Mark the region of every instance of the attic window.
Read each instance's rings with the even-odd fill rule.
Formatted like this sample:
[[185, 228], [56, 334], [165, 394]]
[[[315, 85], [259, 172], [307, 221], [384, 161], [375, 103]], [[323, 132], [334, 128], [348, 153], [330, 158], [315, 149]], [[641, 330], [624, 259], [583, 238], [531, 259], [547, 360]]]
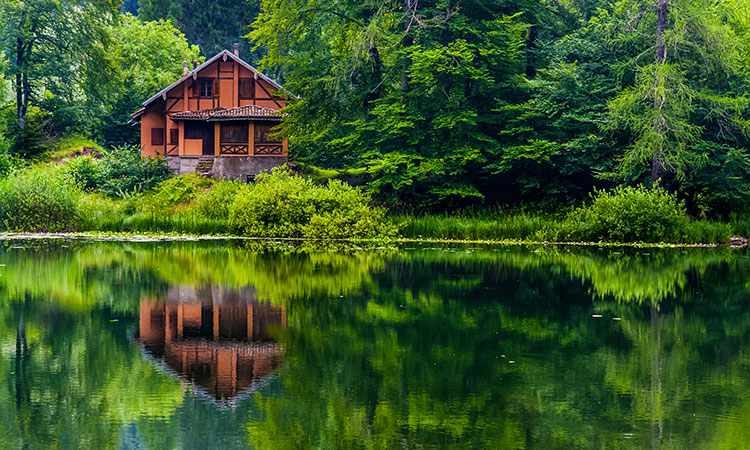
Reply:
[[213, 97], [213, 84], [214, 84], [212, 79], [199, 79], [200, 91], [200, 98], [209, 98]]
[[253, 79], [249, 78], [239, 78], [239, 99], [251, 99], [254, 97], [253, 92]]

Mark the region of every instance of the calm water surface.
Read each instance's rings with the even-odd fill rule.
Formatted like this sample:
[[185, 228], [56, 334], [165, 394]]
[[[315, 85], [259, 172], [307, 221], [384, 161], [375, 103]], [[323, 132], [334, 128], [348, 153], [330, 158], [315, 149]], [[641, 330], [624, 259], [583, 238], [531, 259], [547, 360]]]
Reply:
[[288, 448], [687, 449], [740, 449], [750, 447], [750, 263], [745, 250], [717, 249], [668, 250], [621, 250], [505, 247], [428, 247], [359, 251], [262, 250], [247, 242], [156, 242], [4, 241], [0, 253], [0, 449], [284, 449]]

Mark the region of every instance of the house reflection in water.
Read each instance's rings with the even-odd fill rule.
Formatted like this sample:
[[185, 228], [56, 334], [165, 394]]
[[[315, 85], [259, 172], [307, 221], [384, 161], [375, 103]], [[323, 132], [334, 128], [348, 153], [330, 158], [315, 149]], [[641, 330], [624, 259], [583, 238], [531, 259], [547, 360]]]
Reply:
[[140, 306], [140, 340], [146, 351], [157, 360], [163, 360], [167, 368], [209, 395], [220, 401], [229, 400], [252, 389], [267, 378], [282, 362], [281, 346], [272, 340], [269, 331], [274, 327], [286, 328], [286, 312], [284, 307], [278, 307], [255, 301], [255, 289], [251, 287], [236, 290], [228, 290], [217, 287], [196, 288], [181, 286], [169, 289], [165, 302], [142, 298]]

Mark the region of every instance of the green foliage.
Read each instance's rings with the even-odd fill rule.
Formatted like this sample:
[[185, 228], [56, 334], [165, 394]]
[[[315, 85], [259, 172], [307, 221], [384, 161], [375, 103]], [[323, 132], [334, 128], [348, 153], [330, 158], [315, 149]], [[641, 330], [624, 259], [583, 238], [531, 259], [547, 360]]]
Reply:
[[358, 2], [343, 0], [334, 2], [264, 1], [251, 36], [268, 51], [264, 64], [287, 72], [287, 87], [301, 98], [292, 100], [283, 123], [284, 131], [294, 143], [297, 157], [323, 167], [367, 167], [365, 180], [370, 192], [384, 202], [445, 207], [478, 202], [493, 193], [496, 179], [486, 165], [503, 148], [498, 133], [507, 128], [508, 113], [498, 111], [498, 101], [514, 105], [523, 98], [524, 44], [528, 23], [537, 14], [529, 1], [509, 8], [501, 1], [480, 2], [470, 1], [453, 10], [433, 0], [412, 6], [378, 1]]
[[127, 208], [126, 202], [122, 200], [112, 198], [100, 193], [84, 194], [78, 202], [79, 218], [78, 230], [83, 231], [123, 231], [125, 221], [128, 216], [126, 212]]
[[256, 64], [264, 50], [255, 48], [243, 37], [248, 31], [247, 27], [257, 16], [260, 2], [256, 0], [232, 0], [201, 2], [186, 0], [138, 0], [138, 18], [144, 21], [154, 21], [162, 19], [172, 24], [182, 32], [188, 42], [201, 45], [204, 56], [211, 56], [224, 49], [231, 49], [232, 43], [238, 43], [242, 58], [252, 64]]
[[590, 203], [571, 212], [566, 219], [566, 227], [572, 227], [570, 231], [563, 228], [563, 233], [569, 231], [571, 238], [591, 241], [650, 242], [675, 242], [680, 240], [682, 231], [689, 221], [684, 206], [675, 196], [658, 187], [648, 188], [643, 186], [635, 187], [618, 187], [610, 191], [599, 191], [594, 194]]
[[108, 146], [117, 146], [138, 142], [138, 128], [128, 124], [130, 114], [137, 110], [143, 101], [174, 81], [182, 75], [183, 61], [204, 60], [200, 56], [200, 49], [194, 45], [190, 45], [180, 30], [167, 20], [146, 21], [129, 15], [124, 15], [119, 22], [107, 30], [112, 43], [106, 49], [115, 71], [109, 79], [102, 79], [90, 84], [87, 89], [97, 100], [90, 105], [102, 113], [93, 119], [93, 132]]
[[261, 174], [256, 178], [257, 184], [243, 187], [238, 193], [230, 210], [230, 225], [237, 233], [248, 236], [276, 237], [335, 238], [387, 236], [395, 234], [395, 228], [388, 221], [382, 208], [371, 207], [369, 196], [341, 181], [331, 179], [326, 186], [318, 186], [310, 179], [292, 174], [284, 168], [278, 168], [271, 174]]
[[0, 227], [5, 230], [12, 231], [52, 232], [72, 230], [76, 227], [79, 217], [77, 205], [81, 196], [81, 192], [75, 181], [64, 171], [52, 166], [36, 166], [25, 170], [16, 172], [5, 178], [0, 180]]
[[54, 139], [48, 144], [49, 156], [50, 161], [60, 161], [68, 158], [72, 156], [84, 155], [95, 152], [104, 153], [104, 147], [92, 140], [79, 135], [74, 134], [63, 137]]
[[[110, 43], [105, 28], [118, 18], [117, 8], [121, 5], [117, 0], [78, 1], [68, 0], [17, 0], [3, 3], [0, 19], [0, 26], [4, 39], [0, 40], [0, 56], [7, 64], [0, 64], [3, 74], [14, 80], [16, 118], [19, 134], [28, 137], [26, 129], [29, 124], [25, 119], [31, 111], [30, 107], [38, 107], [47, 112], [54, 112], [49, 127], [53, 134], [62, 134], [73, 129], [85, 129], [90, 118], [97, 113], [86, 105], [93, 96], [85, 87], [94, 84], [104, 85], [114, 69], [108, 58], [106, 50]], [[33, 144], [15, 145], [19, 153], [33, 157]]]
[[242, 185], [239, 181], [220, 181], [213, 184], [210, 188], [199, 193], [196, 198], [194, 203], [191, 207], [194, 211], [194, 213], [208, 219], [228, 221], [230, 213], [230, 209]]
[[145, 191], [153, 188], [159, 183], [170, 177], [171, 173], [165, 158], [158, 158], [142, 157], [139, 146], [125, 145], [105, 151], [104, 157], [98, 164], [99, 190], [111, 196], [118, 196]]
[[4, 134], [9, 147], [8, 152], [12, 155], [27, 159], [40, 159], [48, 148], [49, 144], [52, 139], [49, 135], [48, 125], [51, 117], [50, 114], [34, 106], [30, 106], [26, 115], [25, 127], [21, 129], [18, 124], [17, 119], [17, 114], [15, 109], [9, 104], [0, 109], [0, 134]]
[[402, 236], [412, 238], [488, 240], [500, 240], [511, 239], [534, 240], [540, 231], [555, 227], [555, 219], [542, 213], [518, 213], [506, 215], [502, 214], [481, 216], [449, 215], [397, 216], [393, 219], [399, 226]]
[[0, 134], [0, 178], [7, 176], [10, 173], [14, 166], [12, 157], [9, 153], [9, 143], [5, 137]]
[[209, 178], [202, 177], [195, 173], [170, 178], [161, 182], [155, 186], [153, 190], [143, 195], [139, 201], [142, 205], [140, 209], [144, 211], [157, 211], [170, 210], [176, 206], [194, 201], [201, 191], [209, 188], [216, 182]]
[[86, 192], [90, 192], [97, 188], [100, 180], [97, 160], [89, 156], [80, 156], [68, 160], [63, 170], [69, 173], [73, 180]]

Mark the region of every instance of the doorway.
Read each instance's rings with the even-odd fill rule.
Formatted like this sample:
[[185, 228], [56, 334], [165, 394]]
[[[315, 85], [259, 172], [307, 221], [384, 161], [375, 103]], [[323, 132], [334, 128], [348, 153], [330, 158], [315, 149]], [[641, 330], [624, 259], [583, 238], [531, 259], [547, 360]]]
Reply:
[[214, 155], [214, 124], [207, 122], [185, 122], [185, 139], [202, 139], [202, 155]]

